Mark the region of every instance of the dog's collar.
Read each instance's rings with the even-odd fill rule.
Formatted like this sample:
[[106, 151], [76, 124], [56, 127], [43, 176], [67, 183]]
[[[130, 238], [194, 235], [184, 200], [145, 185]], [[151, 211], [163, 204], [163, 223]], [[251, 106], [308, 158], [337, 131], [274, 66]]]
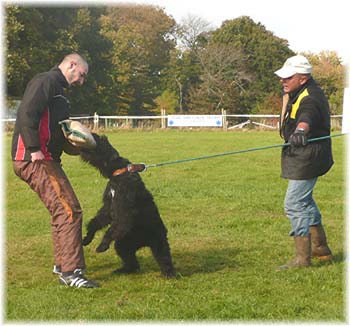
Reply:
[[114, 171], [113, 171], [112, 175], [113, 177], [123, 174], [127, 172], [129, 172], [128, 167], [123, 167], [125, 168], [117, 169]]
[[118, 176], [123, 174], [127, 172], [132, 172], [130, 173], [138, 172], [142, 172], [146, 170], [146, 165], [142, 163], [138, 164], [129, 164], [125, 167], [124, 168], [116, 169], [117, 170], [113, 171], [112, 176]]

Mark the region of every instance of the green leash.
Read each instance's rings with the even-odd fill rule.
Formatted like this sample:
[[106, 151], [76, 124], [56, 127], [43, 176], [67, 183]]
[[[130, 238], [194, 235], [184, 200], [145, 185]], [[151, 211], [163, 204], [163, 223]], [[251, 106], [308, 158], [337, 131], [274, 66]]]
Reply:
[[[148, 165], [145, 165], [145, 168], [157, 167], [161, 166], [181, 163], [200, 160], [205, 159], [224, 156], [244, 153], [256, 151], [270, 149], [270, 148], [283, 147], [290, 146], [290, 143], [285, 143], [283, 144], [278, 144], [267, 146], [240, 150], [210, 155], [202, 156], [194, 158], [190, 158], [172, 161], [166, 162], [157, 163]], [[311, 142], [342, 136], [347, 134], [343, 133], [341, 134], [336, 134], [328, 136], [324, 136], [322, 137], [309, 139], [308, 142]]]

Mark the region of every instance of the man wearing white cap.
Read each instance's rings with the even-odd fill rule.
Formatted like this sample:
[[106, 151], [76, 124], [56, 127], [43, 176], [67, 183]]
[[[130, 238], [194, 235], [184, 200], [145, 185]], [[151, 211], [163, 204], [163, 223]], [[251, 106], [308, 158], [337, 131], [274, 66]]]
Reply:
[[298, 55], [289, 58], [282, 67], [274, 73], [280, 78], [284, 93], [280, 127], [281, 137], [291, 145], [283, 147], [281, 161], [282, 177], [289, 180], [284, 204], [285, 212], [291, 223], [291, 230], [290, 235], [294, 238], [296, 257], [288, 263], [277, 269], [282, 270], [297, 267], [307, 267], [311, 265], [311, 256], [316, 257], [321, 260], [328, 261], [332, 260], [332, 253], [328, 246], [326, 236], [321, 221], [321, 214], [313, 198], [313, 190], [316, 184], [318, 177], [327, 173], [333, 164], [331, 142], [330, 138], [318, 141], [308, 142], [309, 138], [317, 138], [330, 135], [330, 115], [328, 102], [322, 90], [311, 75], [312, 67], [309, 62], [304, 56]]

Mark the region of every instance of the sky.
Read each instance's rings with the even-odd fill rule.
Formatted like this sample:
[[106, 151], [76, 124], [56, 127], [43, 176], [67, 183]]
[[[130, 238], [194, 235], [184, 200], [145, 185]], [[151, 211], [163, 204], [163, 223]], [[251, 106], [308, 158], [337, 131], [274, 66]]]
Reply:
[[345, 7], [347, 0], [293, 0], [289, 1], [273, 0], [185, 0], [133, 0], [128, 2], [150, 4], [162, 7], [166, 13], [170, 15], [179, 23], [190, 14], [201, 18], [212, 24], [216, 28], [220, 27], [223, 21], [234, 19], [241, 16], [248, 16], [253, 19], [256, 23], [261, 23], [268, 30], [274, 33], [274, 35], [287, 40], [291, 49], [296, 52], [307, 52], [318, 53], [322, 51], [336, 51], [344, 64], [348, 64], [350, 57], [350, 43], [345, 36], [350, 29], [350, 19], [349, 14]]

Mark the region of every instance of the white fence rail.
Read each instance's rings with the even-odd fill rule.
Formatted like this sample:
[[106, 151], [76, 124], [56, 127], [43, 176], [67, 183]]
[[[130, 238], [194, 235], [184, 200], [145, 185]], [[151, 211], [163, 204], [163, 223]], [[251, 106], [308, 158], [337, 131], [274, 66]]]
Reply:
[[[158, 116], [133, 116], [99, 115], [96, 113], [92, 116], [79, 116], [71, 117], [71, 119], [78, 120], [87, 125], [95, 130], [102, 128], [106, 129], [123, 128], [189, 128], [200, 127], [221, 128], [225, 130], [245, 128], [279, 129], [279, 115], [267, 114], [268, 115], [256, 114], [227, 114], [224, 112], [220, 115], [167, 115], [163, 114]], [[331, 124], [333, 129], [342, 129], [342, 119], [343, 115], [331, 115]], [[186, 123], [182, 126], [173, 127], [169, 122], [171, 118], [176, 116], [185, 118]], [[8, 119], [0, 119], [1, 122], [6, 124], [9, 130], [16, 120], [15, 118], [10, 118]], [[220, 123], [217, 122], [215, 127], [210, 122], [210, 117], [214, 117], [216, 119], [221, 119]], [[192, 127], [188, 119], [192, 118], [194, 122]], [[201, 125], [201, 121], [204, 123]]]

